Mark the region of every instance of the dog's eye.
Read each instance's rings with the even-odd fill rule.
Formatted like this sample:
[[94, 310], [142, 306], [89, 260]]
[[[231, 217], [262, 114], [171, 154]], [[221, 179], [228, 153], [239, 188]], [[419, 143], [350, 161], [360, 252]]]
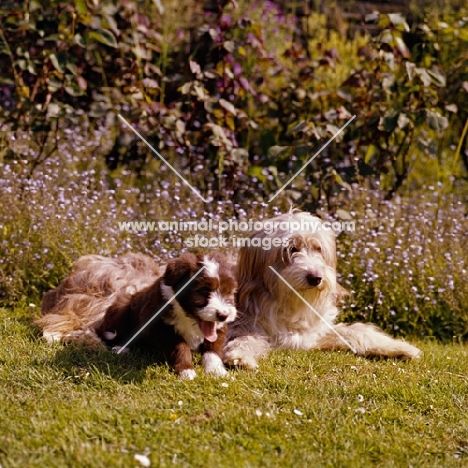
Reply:
[[198, 289], [198, 293], [204, 296], [208, 296], [211, 292], [211, 289], [207, 287], [205, 287]]
[[291, 255], [295, 253], [299, 252], [299, 248], [298, 250], [295, 246], [291, 246], [293, 247], [290, 247], [290, 253]]
[[320, 253], [322, 252], [322, 247], [319, 245], [318, 245], [314, 247], [314, 250]]

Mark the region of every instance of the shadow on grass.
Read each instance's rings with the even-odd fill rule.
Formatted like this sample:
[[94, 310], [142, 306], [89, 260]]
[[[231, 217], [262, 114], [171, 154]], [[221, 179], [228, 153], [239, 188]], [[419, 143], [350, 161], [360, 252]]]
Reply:
[[137, 383], [141, 382], [145, 379], [148, 367], [157, 366], [167, 367], [166, 360], [161, 356], [145, 353], [135, 350], [127, 354], [117, 354], [109, 350], [94, 350], [84, 346], [74, 345], [65, 345], [59, 348], [50, 364], [69, 377], [79, 380], [92, 374], [94, 378], [100, 378], [109, 379], [123, 383]]
[[[94, 349], [84, 345], [72, 344], [66, 345], [58, 344], [53, 345], [55, 350], [53, 357], [47, 359], [47, 365], [53, 367], [66, 377], [78, 382], [92, 375], [94, 380], [111, 380], [123, 383], [137, 383], [143, 381], [146, 377], [148, 367], [158, 366], [168, 369], [168, 365], [164, 356], [149, 353], [136, 349], [127, 354], [117, 354], [109, 349]], [[14, 321], [22, 326], [27, 338], [31, 343], [45, 343], [42, 337], [42, 332], [35, 322], [39, 315], [35, 309], [20, 308], [9, 314], [14, 317]]]

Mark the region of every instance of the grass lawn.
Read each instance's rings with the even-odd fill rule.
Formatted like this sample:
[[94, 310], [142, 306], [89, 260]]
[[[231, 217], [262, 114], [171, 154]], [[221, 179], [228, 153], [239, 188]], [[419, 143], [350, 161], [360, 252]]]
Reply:
[[459, 467], [468, 465], [468, 346], [420, 343], [425, 355], [421, 360], [405, 363], [360, 358], [344, 353], [304, 352], [275, 352], [261, 364], [259, 372], [231, 371], [229, 379], [206, 378], [197, 362], [199, 377], [194, 381], [181, 381], [164, 365], [152, 363], [150, 359], [139, 354], [121, 355], [68, 347], [46, 345], [31, 324], [29, 312], [0, 310], [0, 467], [123, 467], [142, 466], [134, 454], [146, 455], [153, 466], [208, 467], [331, 467], [400, 466]]

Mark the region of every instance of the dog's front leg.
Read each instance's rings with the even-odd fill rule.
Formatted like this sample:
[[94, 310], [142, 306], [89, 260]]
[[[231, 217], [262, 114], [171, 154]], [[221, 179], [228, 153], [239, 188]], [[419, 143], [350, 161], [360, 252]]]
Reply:
[[256, 369], [258, 366], [258, 360], [266, 356], [270, 350], [270, 346], [266, 338], [262, 335], [244, 335], [242, 336], [238, 336], [230, 340], [225, 347], [224, 352], [224, 362], [232, 366], [239, 366], [251, 369]]
[[218, 337], [215, 342], [211, 342], [205, 339], [201, 347], [202, 357], [202, 363], [206, 374], [209, 374], [215, 376], [225, 376], [229, 373], [226, 370], [222, 361], [223, 351], [226, 339], [226, 331], [224, 328], [218, 331]]
[[181, 339], [181, 340], [177, 342], [173, 348], [172, 352], [170, 354], [169, 361], [177, 375], [179, 375], [181, 379], [186, 380], [192, 380], [196, 377], [196, 373], [193, 366], [192, 359], [192, 354], [189, 346], [186, 342]]

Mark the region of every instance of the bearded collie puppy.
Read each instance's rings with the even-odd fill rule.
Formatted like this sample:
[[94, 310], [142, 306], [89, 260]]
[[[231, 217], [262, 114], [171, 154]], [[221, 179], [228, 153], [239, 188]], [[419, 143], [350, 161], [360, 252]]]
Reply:
[[236, 315], [234, 300], [236, 284], [233, 268], [225, 256], [215, 252], [204, 256], [187, 253], [176, 259], [170, 260], [162, 273], [154, 260], [140, 254], [129, 254], [119, 259], [109, 259], [97, 256], [86, 256], [78, 260], [74, 271], [59, 287], [45, 295], [42, 310], [43, 317], [38, 322], [47, 341], [82, 342], [96, 346], [110, 346], [119, 353], [134, 347], [163, 354], [179, 376], [184, 379], [193, 379], [196, 375], [192, 362], [191, 350], [199, 350], [203, 353], [202, 362], [206, 373], [221, 376], [226, 374], [222, 359], [227, 323], [232, 322]]
[[358, 323], [352, 324], [333, 324], [339, 312], [336, 303], [347, 292], [336, 282], [336, 258], [335, 235], [323, 225], [319, 218], [303, 212], [292, 211], [263, 223], [264, 230], [253, 232], [249, 237], [250, 243], [240, 249], [238, 265], [238, 286], [237, 301], [238, 317], [228, 331], [228, 342], [225, 349], [225, 363], [256, 369], [260, 358], [265, 356], [271, 348], [286, 349], [350, 350], [358, 355], [391, 357], [403, 359], [416, 358], [420, 353], [419, 349], [403, 341], [394, 339], [371, 324]]

